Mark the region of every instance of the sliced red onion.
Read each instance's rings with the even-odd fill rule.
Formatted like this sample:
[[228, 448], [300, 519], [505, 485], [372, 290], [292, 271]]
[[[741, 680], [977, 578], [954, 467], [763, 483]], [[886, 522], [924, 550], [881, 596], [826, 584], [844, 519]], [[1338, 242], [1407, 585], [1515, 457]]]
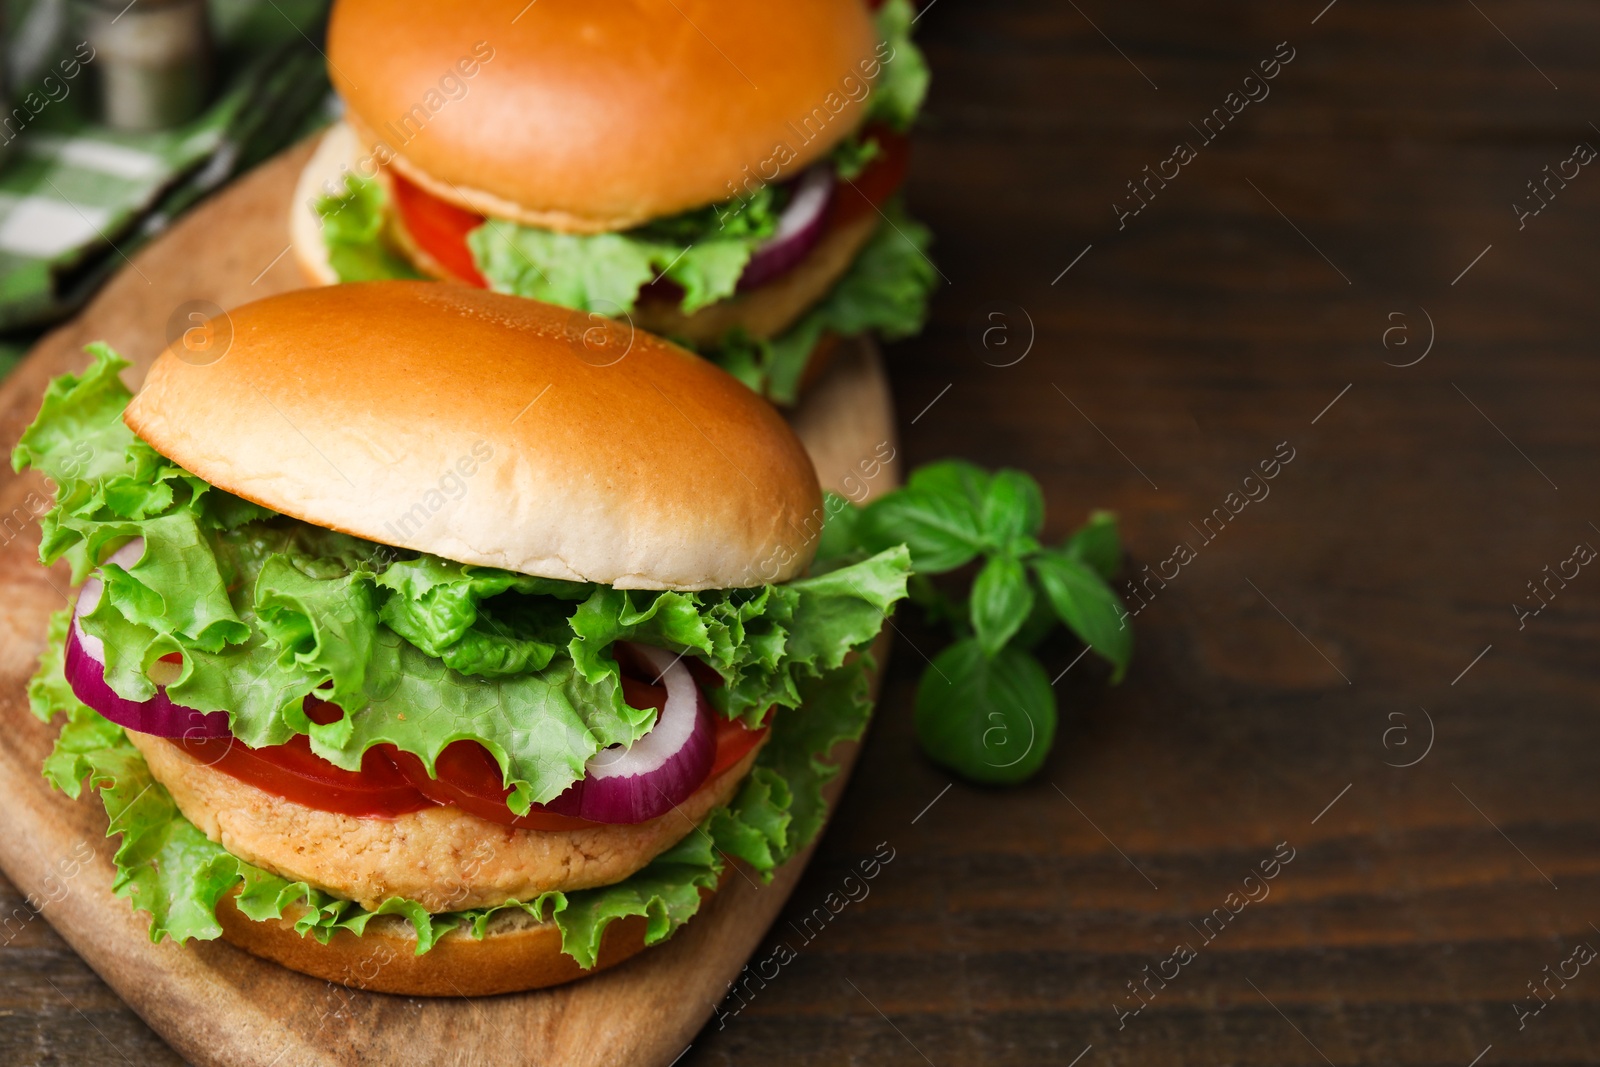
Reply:
[[776, 231], [754, 251], [741, 276], [737, 288], [744, 291], [760, 286], [793, 268], [809, 253], [821, 237], [835, 185], [835, 170], [827, 164], [808, 169], [796, 182], [789, 202], [779, 219]]
[[[166, 684], [175, 681], [181, 667], [159, 662], [151, 669], [152, 680], [158, 682], [156, 694], [145, 702], [122, 698], [105, 681], [106, 660], [103, 640], [84, 631], [78, 619], [94, 610], [103, 594], [103, 581], [92, 575], [80, 590], [65, 648], [64, 674], [76, 697], [113, 723], [137, 732], [166, 737], [226, 737], [230, 735], [226, 712], [206, 713], [173, 703], [166, 695]], [[134, 539], [106, 561], [130, 568], [143, 554], [143, 539]]]
[[651, 730], [631, 746], [604, 749], [588, 760], [585, 777], [552, 801], [542, 805], [545, 810], [604, 823], [640, 823], [667, 813], [697, 790], [710, 772], [716, 753], [714, 722], [710, 705], [680, 657], [661, 649], [635, 645], [630, 646], [657, 674], [668, 692], [665, 705]]

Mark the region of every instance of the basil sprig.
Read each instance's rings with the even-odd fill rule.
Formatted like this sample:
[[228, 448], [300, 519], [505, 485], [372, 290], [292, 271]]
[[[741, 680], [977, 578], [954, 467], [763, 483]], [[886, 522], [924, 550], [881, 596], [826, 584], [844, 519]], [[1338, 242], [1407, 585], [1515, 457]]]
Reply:
[[[1112, 666], [1111, 682], [1121, 682], [1132, 656], [1132, 634], [1125, 611], [1108, 582], [1120, 565], [1122, 553], [1114, 514], [1100, 510], [1058, 547], [1040, 543], [1046, 508], [1038, 482], [1022, 471], [1004, 469], [991, 473], [967, 462], [948, 460], [918, 468], [903, 487], [877, 498], [859, 512], [835, 517], [823, 547], [825, 555], [850, 547], [868, 551], [903, 543], [909, 547], [914, 571], [909, 593], [929, 624], [946, 631], [955, 639], [932, 660], [920, 679], [915, 707], [918, 736], [927, 756], [972, 781], [1000, 784], [1021, 782], [1039, 771], [1056, 735], [1057, 707], [1051, 680], [1032, 650], [1062, 626]], [[976, 564], [969, 591], [961, 593], [958, 581], [932, 579]]]

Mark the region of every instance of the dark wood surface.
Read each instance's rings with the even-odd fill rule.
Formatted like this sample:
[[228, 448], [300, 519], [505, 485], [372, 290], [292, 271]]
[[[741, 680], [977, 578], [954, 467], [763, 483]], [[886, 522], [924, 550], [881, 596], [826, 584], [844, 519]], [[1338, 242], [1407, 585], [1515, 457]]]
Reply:
[[[1587, 567], [1521, 628], [1512, 606], [1584, 541], [1600, 545], [1600, 302], [1594, 298], [1600, 177], [1588, 166], [1520, 229], [1511, 205], [1583, 140], [1600, 148], [1600, 8], [1573, 3], [1337, 1], [1284, 4], [960, 4], [945, 0], [919, 23], [937, 78], [916, 158], [911, 204], [936, 229], [944, 286], [925, 337], [891, 350], [907, 465], [951, 454], [1030, 469], [1045, 483], [1054, 535], [1098, 505], [1121, 512], [1133, 574], [1188, 540], [1199, 552], [1139, 615], [1135, 669], [1117, 690], [1085, 659], [1059, 680], [1064, 726], [1038, 780], [1004, 792], [956, 784], [917, 753], [909, 713], [921, 656], [936, 640], [906, 620], [874, 728], [828, 837], [757, 958], [794, 953], [775, 977], [707, 1026], [681, 1063], [1060, 1064], [1576, 1064], [1600, 1061], [1600, 972], [1588, 965], [1520, 1028], [1515, 1008], [1584, 941], [1600, 949], [1600, 727], [1595, 724], [1600, 573]], [[37, 919], [0, 952], [0, 1059], [15, 1063], [164, 1062], [163, 1047]], [[1190, 130], [1285, 39], [1296, 57], [1210, 145]], [[1286, 440], [1296, 457], [1209, 545], [1191, 530]], [[1120, 232], [1111, 204], [1183, 139], [1199, 154]], [[1209, 944], [1196, 928], [1283, 841], [1295, 857]], [[802, 924], [882, 841], [895, 851], [864, 897], [824, 924]], [[1137, 1017], [1129, 989], [1182, 943], [1197, 954]], [[985, 350], [975, 338], [1005, 304], [1013, 347]], [[1052, 675], [1076, 654], [1064, 646], [1051, 653]]]

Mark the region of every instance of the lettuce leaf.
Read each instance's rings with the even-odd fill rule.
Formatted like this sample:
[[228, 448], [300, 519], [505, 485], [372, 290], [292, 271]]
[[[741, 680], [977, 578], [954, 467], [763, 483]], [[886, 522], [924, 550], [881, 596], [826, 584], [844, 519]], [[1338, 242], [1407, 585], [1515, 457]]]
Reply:
[[[71, 558], [76, 580], [134, 537], [145, 541], [139, 558], [101, 567], [106, 592], [82, 620], [86, 632], [105, 641], [108, 685], [127, 699], [146, 700], [156, 691], [147, 673], [158, 658], [177, 653], [183, 666], [167, 692], [181, 706], [227, 713], [234, 734], [251, 747], [273, 746], [305, 733], [314, 752], [345, 769], [358, 770], [367, 747], [388, 743], [414, 754], [431, 770], [444, 747], [457, 740], [476, 740], [497, 760], [515, 812], [549, 801], [582, 777], [587, 760], [607, 746], [630, 744], [652, 728], [655, 711], [627, 706], [611, 646], [617, 640], [639, 640], [700, 659], [724, 678], [713, 699], [725, 715], [756, 723], [771, 707], [798, 708], [804, 683], [833, 671], [877, 636], [886, 613], [905, 592], [910, 556], [899, 546], [837, 570], [780, 585], [695, 592], [644, 592], [533, 577], [397, 550], [277, 515], [218, 490], [135, 440], [119, 419], [130, 394], [116, 374], [126, 364], [102, 345], [87, 372], [52, 383], [39, 419], [22, 437], [13, 462], [40, 467], [56, 477], [58, 504], [44, 519], [43, 562]], [[312, 722], [305, 703], [311, 697], [343, 712], [331, 722]]]
[[123, 731], [77, 700], [62, 675], [63, 647], [71, 616], [65, 610], [52, 616], [46, 648], [28, 691], [32, 710], [44, 722], [64, 714], [66, 719], [44, 768], [45, 777], [69, 796], [80, 797], [84, 783], [98, 792], [108, 814], [108, 835], [120, 834], [113, 891], [150, 916], [150, 939], [212, 940], [221, 934], [214, 910], [224, 896], [236, 891], [239, 910], [255, 921], [281, 918], [299, 906], [296, 931], [325, 943], [340, 929], [360, 936], [375, 915], [397, 915], [412, 924], [419, 956], [456, 928], [482, 939], [496, 913], [517, 907], [560, 928], [563, 950], [585, 969], [594, 965], [605, 929], [614, 920], [635, 914], [647, 918], [646, 944], [663, 941], [698, 911], [703, 892], [716, 888], [730, 857], [738, 857], [764, 879], [813, 840], [826, 818], [820, 787], [838, 771], [821, 758], [840, 740], [859, 738], [868, 718], [869, 690], [864, 657], [802, 685], [804, 708], [778, 717], [753, 773], [730, 804], [716, 809], [679, 843], [619, 884], [565, 893], [549, 892], [531, 901], [434, 915], [417, 902], [393, 897], [371, 911], [300, 882], [292, 882], [239, 860], [199, 831], [179, 811]]
[[882, 69], [873, 89], [868, 120], [882, 121], [899, 131], [908, 130], [920, 112], [932, 76], [925, 58], [912, 40], [912, 29], [917, 16], [912, 0], [888, 0], [878, 10], [875, 20], [880, 39], [888, 50], [882, 53]]
[[662, 277], [679, 285], [684, 292], [680, 307], [687, 314], [731, 296], [754, 250], [775, 231], [781, 207], [774, 187], [764, 186], [748, 199], [708, 206], [619, 233], [573, 234], [491, 219], [470, 233], [466, 239], [481, 272], [494, 290], [612, 316], [631, 314], [643, 286]]
[[899, 340], [920, 332], [926, 317], [930, 294], [939, 274], [926, 253], [932, 237], [927, 227], [909, 218], [897, 197], [884, 206], [884, 219], [848, 271], [826, 296], [785, 333], [769, 340], [753, 340], [739, 334], [705, 356], [779, 404], [789, 405], [797, 399], [800, 381], [817, 343], [827, 334], [851, 335], [874, 331], [887, 340]]
[[345, 191], [336, 195], [324, 195], [315, 202], [314, 209], [322, 221], [322, 234], [330, 265], [339, 280], [345, 282], [390, 279], [419, 279], [425, 277], [393, 243], [387, 232], [388, 195], [376, 179], [351, 174], [346, 176]]

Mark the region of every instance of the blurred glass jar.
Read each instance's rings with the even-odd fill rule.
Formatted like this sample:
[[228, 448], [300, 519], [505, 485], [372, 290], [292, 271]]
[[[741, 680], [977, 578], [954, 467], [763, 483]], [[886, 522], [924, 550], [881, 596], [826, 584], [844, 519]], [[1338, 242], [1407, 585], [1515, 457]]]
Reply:
[[98, 81], [101, 119], [114, 128], [131, 131], [149, 131], [177, 125], [197, 115], [206, 103], [213, 72], [213, 48], [205, 0], [76, 0], [77, 14], [85, 36], [96, 52], [94, 66]]

